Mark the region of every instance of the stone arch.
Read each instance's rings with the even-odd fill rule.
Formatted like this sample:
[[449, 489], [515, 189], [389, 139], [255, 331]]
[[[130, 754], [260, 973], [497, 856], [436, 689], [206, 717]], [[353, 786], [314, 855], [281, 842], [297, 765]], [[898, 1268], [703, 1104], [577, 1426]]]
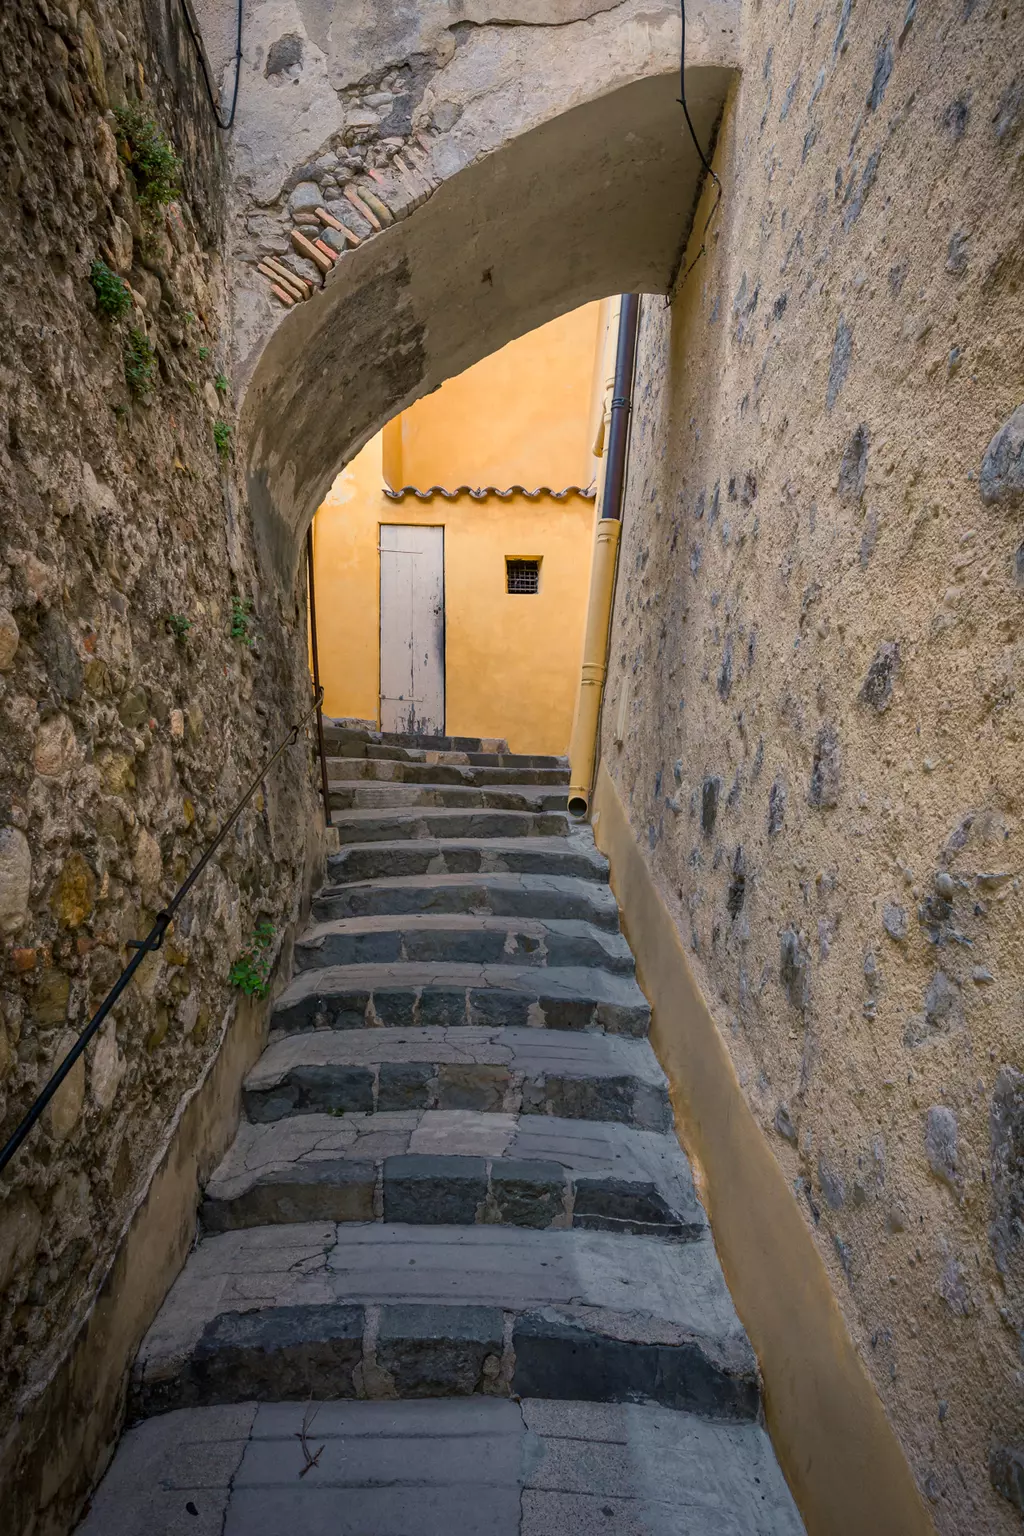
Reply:
[[[239, 431], [253, 516], [263, 557], [280, 582], [291, 583], [304, 532], [336, 473], [388, 418], [510, 340], [582, 303], [620, 291], [666, 293], [678, 266], [692, 219], [702, 169], [678, 104], [678, 12], [665, 6], [638, 21], [634, 0], [627, 0], [610, 14], [630, 13], [628, 25], [603, 30], [583, 69], [577, 59], [568, 101], [559, 105], [556, 80], [532, 78], [516, 110], [508, 102], [509, 79], [496, 76], [486, 112], [475, 98], [476, 130], [466, 138], [465, 112], [450, 133], [435, 136], [423, 168], [429, 195], [391, 225], [342, 257], [314, 297], [288, 312], [276, 308], [249, 268], [234, 274], [246, 386]], [[732, 77], [732, 6], [706, 2], [687, 52], [687, 98], [702, 143], [710, 142]], [[625, 58], [608, 43], [627, 44]], [[254, 321], [254, 289], [261, 307]]]

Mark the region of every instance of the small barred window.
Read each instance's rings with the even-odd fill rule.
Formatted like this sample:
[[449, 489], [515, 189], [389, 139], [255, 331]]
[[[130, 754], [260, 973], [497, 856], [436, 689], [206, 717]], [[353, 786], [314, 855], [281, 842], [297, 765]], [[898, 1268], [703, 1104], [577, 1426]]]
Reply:
[[506, 589], [508, 594], [535, 595], [539, 590], [539, 577], [540, 559], [518, 559], [506, 558]]

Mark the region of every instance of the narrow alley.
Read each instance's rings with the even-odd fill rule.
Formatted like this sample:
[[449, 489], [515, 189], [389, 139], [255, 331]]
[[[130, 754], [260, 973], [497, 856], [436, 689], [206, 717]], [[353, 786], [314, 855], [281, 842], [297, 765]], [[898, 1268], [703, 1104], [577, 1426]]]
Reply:
[[274, 1005], [268, 1047], [244, 1084], [244, 1122], [200, 1205], [201, 1236], [141, 1347], [130, 1387], [129, 1429], [79, 1536], [159, 1532], [389, 1536], [504, 1536], [583, 1532], [796, 1536], [803, 1529], [761, 1424], [759, 1371], [729, 1297], [672, 1119], [665, 1078], [646, 1039], [649, 1014], [591, 831], [566, 817], [567, 760], [508, 754], [504, 741], [402, 737], [330, 728], [332, 819], [341, 840], [297, 951], [297, 974]]

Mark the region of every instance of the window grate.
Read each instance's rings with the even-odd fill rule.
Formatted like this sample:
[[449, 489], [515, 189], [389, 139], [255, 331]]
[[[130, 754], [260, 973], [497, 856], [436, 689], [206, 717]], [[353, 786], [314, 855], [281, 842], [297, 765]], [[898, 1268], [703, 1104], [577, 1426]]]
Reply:
[[540, 560], [518, 559], [506, 558], [506, 589], [508, 594], [517, 595], [536, 595], [539, 590], [539, 574]]

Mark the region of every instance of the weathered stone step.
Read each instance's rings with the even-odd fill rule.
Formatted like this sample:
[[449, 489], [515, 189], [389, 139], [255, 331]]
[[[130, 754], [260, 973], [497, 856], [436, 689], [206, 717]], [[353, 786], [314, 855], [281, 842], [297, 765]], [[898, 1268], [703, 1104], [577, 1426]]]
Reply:
[[326, 966], [434, 962], [542, 967], [591, 966], [631, 976], [635, 969], [634, 956], [623, 936], [581, 920], [486, 916], [473, 914], [420, 914], [343, 918], [315, 924], [305, 931], [294, 947], [297, 972]]
[[271, 1028], [286, 1031], [317, 1029], [351, 1030], [365, 1027], [462, 1026], [524, 1026], [557, 1030], [599, 1030], [638, 1037], [647, 1035], [651, 1009], [633, 977], [589, 967], [448, 964], [440, 962], [329, 966], [300, 972], [278, 997], [272, 1009]]
[[312, 915], [317, 922], [359, 916], [471, 913], [478, 915], [581, 920], [617, 933], [619, 926], [618, 906], [608, 885], [566, 875], [489, 873], [425, 875], [325, 886], [313, 900]]
[[607, 862], [589, 840], [580, 835], [581, 829], [570, 829], [568, 837], [493, 839], [423, 839], [356, 844], [348, 844], [327, 858], [328, 871], [333, 882], [343, 882], [431, 874], [503, 873], [568, 875], [605, 883], [608, 873]]
[[641, 1404], [601, 1404], [528, 1398], [519, 1402], [476, 1396], [445, 1401], [248, 1403], [173, 1411], [128, 1430], [77, 1536], [148, 1536], [196, 1529], [198, 1536], [523, 1536], [801, 1536], [804, 1530], [765, 1432], [757, 1423], [712, 1421], [682, 1411]]
[[437, 1109], [549, 1115], [565, 1119], [614, 1122], [652, 1131], [667, 1131], [673, 1124], [666, 1079], [648, 1042], [608, 1035], [525, 1029], [420, 1029], [300, 1033], [273, 1040], [249, 1074], [244, 1087], [244, 1105], [250, 1121], [266, 1124], [292, 1115]]
[[141, 1418], [175, 1408], [242, 1401], [455, 1396], [479, 1393], [613, 1402], [648, 1401], [718, 1419], [751, 1420], [760, 1410], [755, 1358], [736, 1315], [709, 1236], [688, 1243], [602, 1232], [364, 1223], [269, 1225], [207, 1237], [192, 1253], [140, 1348], [133, 1372], [130, 1413]]
[[556, 786], [569, 784], [569, 768], [527, 768], [480, 766], [457, 763], [430, 763], [415, 761], [328, 757], [328, 772], [331, 789], [343, 781], [404, 783], [478, 787], [512, 785]]
[[411, 784], [387, 781], [355, 780], [351, 782], [334, 782], [329, 786], [332, 811], [340, 811], [420, 807], [438, 809], [462, 809], [529, 812], [565, 812], [568, 792], [565, 786], [514, 784], [478, 787], [462, 784], [427, 783]]
[[324, 720], [324, 737], [328, 745], [340, 744], [355, 749], [361, 743], [365, 745], [383, 745], [410, 749], [472, 752], [509, 753], [507, 739], [387, 732], [378, 730], [367, 725], [346, 721], [332, 721]]
[[548, 839], [568, 835], [569, 823], [566, 813], [454, 808], [409, 807], [357, 809], [333, 813], [331, 819], [342, 845], [384, 842], [390, 844], [402, 840], [453, 839], [496, 839], [536, 837]]
[[432, 1110], [371, 1114], [301, 1115], [266, 1124], [241, 1123], [237, 1139], [207, 1185], [201, 1211], [204, 1229], [217, 1232], [273, 1222], [292, 1223], [320, 1220], [465, 1224], [485, 1222], [540, 1228], [555, 1226], [690, 1238], [702, 1235], [706, 1221], [693, 1189], [688, 1162], [674, 1135], [641, 1131], [617, 1124], [588, 1124], [554, 1117]]

